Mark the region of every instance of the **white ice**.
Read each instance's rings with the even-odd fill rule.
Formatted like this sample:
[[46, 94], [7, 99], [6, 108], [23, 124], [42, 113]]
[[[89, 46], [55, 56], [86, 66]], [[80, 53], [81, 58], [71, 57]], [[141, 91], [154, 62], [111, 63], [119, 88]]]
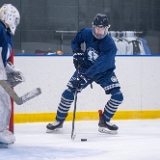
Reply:
[[[75, 129], [76, 137], [74, 141], [70, 138], [71, 134], [71, 130], [72, 122], [65, 122], [63, 128], [60, 132], [54, 133], [46, 133], [46, 127], [47, 123], [41, 123], [15, 124], [14, 129], [15, 130], [16, 142], [10, 146], [6, 149], [0, 149], [0, 160], [83, 160], [146, 160], [160, 160], [160, 119], [156, 120], [139, 120], [117, 121], [112, 121], [119, 126], [119, 130], [117, 135], [111, 135], [103, 134], [98, 132], [98, 128], [97, 121], [80, 121], [75, 123]], [[81, 142], [82, 137], [88, 140], [85, 142]]]

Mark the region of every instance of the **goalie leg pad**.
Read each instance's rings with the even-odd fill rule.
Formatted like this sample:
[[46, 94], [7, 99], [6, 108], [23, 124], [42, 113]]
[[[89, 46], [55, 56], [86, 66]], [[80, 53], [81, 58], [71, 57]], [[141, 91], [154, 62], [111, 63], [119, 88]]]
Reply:
[[6, 129], [7, 128], [8, 128], [9, 123], [10, 119], [11, 107], [11, 103], [9, 95], [6, 93], [4, 89], [0, 86], [0, 132]]
[[0, 46], [0, 80], [7, 80], [6, 72], [4, 66], [1, 55], [1, 52], [2, 48]]
[[13, 133], [7, 130], [3, 130], [5, 131], [0, 132], [0, 143], [3, 144], [1, 143], [6, 144], [11, 144], [15, 142], [15, 137]]

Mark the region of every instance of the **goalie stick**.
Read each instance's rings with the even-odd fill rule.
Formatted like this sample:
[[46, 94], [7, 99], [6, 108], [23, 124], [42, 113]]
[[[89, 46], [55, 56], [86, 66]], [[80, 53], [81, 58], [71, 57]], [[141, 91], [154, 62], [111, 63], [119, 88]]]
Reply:
[[19, 97], [13, 89], [9, 86], [5, 80], [0, 80], [0, 84], [4, 89], [10, 96], [17, 105], [21, 105], [26, 102], [41, 94], [41, 89], [39, 88], [37, 88], [27, 93], [20, 97]]

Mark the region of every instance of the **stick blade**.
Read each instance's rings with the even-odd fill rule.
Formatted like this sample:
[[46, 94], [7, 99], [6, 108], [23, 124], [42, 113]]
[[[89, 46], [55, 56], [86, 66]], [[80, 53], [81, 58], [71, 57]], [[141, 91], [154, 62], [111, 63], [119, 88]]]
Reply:
[[71, 139], [74, 140], [76, 136], [76, 134], [71, 134]]
[[42, 93], [40, 88], [37, 88], [27, 93], [21, 97], [21, 100], [22, 104], [36, 97]]

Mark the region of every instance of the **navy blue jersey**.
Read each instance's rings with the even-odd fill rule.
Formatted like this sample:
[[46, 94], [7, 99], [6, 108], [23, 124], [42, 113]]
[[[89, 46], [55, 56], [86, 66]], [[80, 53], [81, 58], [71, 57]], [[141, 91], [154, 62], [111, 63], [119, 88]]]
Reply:
[[85, 68], [87, 69], [85, 73], [87, 77], [92, 79], [96, 76], [104, 75], [107, 71], [110, 71], [115, 69], [115, 57], [117, 50], [116, 46], [112, 38], [108, 35], [107, 35], [102, 39], [95, 39], [95, 38], [92, 33], [92, 28], [85, 28], [81, 30], [80, 30], [72, 41], [71, 43], [72, 51], [75, 52], [79, 52], [82, 50], [81, 45], [83, 43], [85, 43], [86, 48], [84, 52], [84, 62], [81, 67]]
[[6, 29], [5, 25], [0, 21], [0, 47], [2, 47], [2, 51], [1, 55], [2, 53], [2, 58], [4, 66], [6, 66], [7, 63], [9, 59], [12, 52], [13, 46], [12, 35], [11, 37], [10, 31]]

